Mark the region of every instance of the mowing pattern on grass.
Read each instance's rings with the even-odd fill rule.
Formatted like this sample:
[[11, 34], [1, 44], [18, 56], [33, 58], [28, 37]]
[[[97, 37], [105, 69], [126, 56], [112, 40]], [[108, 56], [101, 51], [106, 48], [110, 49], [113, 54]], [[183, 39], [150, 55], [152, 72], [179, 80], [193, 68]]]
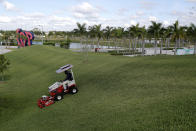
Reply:
[[[62, 130], [73, 131], [104, 130], [108, 131], [113, 130], [164, 130], [196, 130], [196, 61], [194, 56], [173, 56], [141, 57], [129, 58], [120, 56], [114, 57], [107, 54], [89, 54], [88, 63], [83, 63], [83, 55], [79, 53], [75, 53], [68, 50], [47, 46], [34, 46], [21, 49], [7, 54], [12, 64], [7, 76], [6, 82], [0, 84], [0, 130], [18, 130], [22, 131], [31, 130]], [[56, 81], [64, 78], [63, 74], [59, 75], [55, 73], [56, 69], [65, 64], [74, 64], [74, 68], [75, 78], [79, 89], [79, 93], [75, 95], [66, 95], [63, 100], [42, 110], [37, 107], [37, 99], [43, 95], [48, 93], [47, 88]]]

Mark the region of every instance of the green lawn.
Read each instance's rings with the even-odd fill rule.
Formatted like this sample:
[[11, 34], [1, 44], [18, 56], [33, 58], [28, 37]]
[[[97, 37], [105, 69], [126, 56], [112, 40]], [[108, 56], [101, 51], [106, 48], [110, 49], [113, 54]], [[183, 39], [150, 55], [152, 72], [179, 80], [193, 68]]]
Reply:
[[[17, 50], [5, 55], [11, 60], [11, 66], [6, 76], [6, 81], [0, 84], [0, 130], [4, 131], [8, 130], [27, 131], [49, 130], [70, 131], [103, 131], [134, 130], [141, 131], [145, 130], [156, 131], [177, 130], [181, 131], [190, 130], [196, 130], [196, 57], [192, 56], [176, 56], [138, 57], [132, 58], [120, 56], [111, 56], [107, 54], [89, 54], [88, 64], [83, 62], [84, 54], [80, 53], [75, 53], [64, 49], [46, 46], [33, 46]], [[42, 110], [37, 107], [37, 100], [43, 95], [48, 93], [48, 86], [59, 80], [64, 78], [64, 74], [59, 75], [55, 73], [56, 69], [66, 64], [74, 64], [74, 69], [75, 77], [79, 90], [78, 94], [65, 96], [63, 100]]]

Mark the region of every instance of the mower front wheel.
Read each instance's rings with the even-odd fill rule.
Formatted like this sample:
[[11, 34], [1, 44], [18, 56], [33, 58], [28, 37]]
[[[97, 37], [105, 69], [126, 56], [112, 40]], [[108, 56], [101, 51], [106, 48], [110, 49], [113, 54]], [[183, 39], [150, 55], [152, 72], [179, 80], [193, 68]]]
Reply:
[[55, 96], [55, 100], [58, 101], [62, 100], [63, 99], [63, 95], [62, 94], [58, 94]]
[[76, 94], [78, 91], [77, 87], [72, 87], [70, 91], [71, 94]]

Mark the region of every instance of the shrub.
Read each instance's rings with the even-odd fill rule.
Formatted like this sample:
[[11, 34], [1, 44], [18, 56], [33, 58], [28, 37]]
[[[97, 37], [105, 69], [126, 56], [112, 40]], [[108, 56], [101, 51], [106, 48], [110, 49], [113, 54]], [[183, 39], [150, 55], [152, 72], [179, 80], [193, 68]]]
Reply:
[[43, 45], [46, 45], [55, 46], [55, 43], [53, 42], [44, 42]]
[[69, 49], [69, 48], [71, 41], [70, 39], [65, 40], [67, 41], [60, 42], [60, 47], [63, 48]]
[[0, 55], [0, 73], [2, 76], [2, 80], [4, 80], [4, 75], [3, 77], [5, 70], [9, 69], [8, 68], [8, 65], [10, 65], [10, 63], [8, 59], [3, 55]]
[[[176, 49], [174, 48], [165, 48], [162, 50], [171, 50]], [[185, 49], [183, 48], [176, 48], [178, 49]]]
[[49, 40], [51, 41], [48, 40], [43, 43], [43, 45], [48, 45], [55, 46], [56, 43], [59, 43], [61, 48], [64, 48], [69, 49], [69, 48], [71, 41], [72, 40], [68, 39], [66, 40], [57, 40], [53, 41], [55, 40]]
[[139, 50], [133, 51], [135, 50], [115, 50], [107, 52], [110, 53], [112, 55], [130, 55], [139, 54], [143, 54], [140, 52], [137, 51]]

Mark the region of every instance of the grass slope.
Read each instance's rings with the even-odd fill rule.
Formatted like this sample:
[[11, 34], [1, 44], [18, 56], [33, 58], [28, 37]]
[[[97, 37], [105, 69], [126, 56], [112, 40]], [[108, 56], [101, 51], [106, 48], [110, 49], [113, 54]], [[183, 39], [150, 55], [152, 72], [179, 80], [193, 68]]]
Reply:
[[[18, 130], [22, 131], [33, 130], [62, 130], [73, 131], [104, 130], [108, 131], [115, 130], [136, 130], [140, 131], [145, 130], [196, 130], [196, 57], [192, 56], [173, 56], [141, 57], [131, 58], [119, 56], [116, 57], [105, 54], [89, 54], [89, 59], [88, 63], [83, 63], [83, 54], [79, 53], [75, 53], [70, 51], [58, 48], [45, 46], [33, 46], [8, 53], [7, 56], [11, 61], [11, 66], [6, 77], [6, 82], [0, 84], [0, 130]], [[75, 95], [66, 95], [63, 100], [47, 108], [41, 110], [37, 106], [37, 100], [43, 95], [48, 93], [48, 86], [59, 80], [64, 78], [63, 74], [59, 75], [55, 73], [57, 68], [68, 63], [73, 64], [76, 81], [79, 88], [79, 93]]]

